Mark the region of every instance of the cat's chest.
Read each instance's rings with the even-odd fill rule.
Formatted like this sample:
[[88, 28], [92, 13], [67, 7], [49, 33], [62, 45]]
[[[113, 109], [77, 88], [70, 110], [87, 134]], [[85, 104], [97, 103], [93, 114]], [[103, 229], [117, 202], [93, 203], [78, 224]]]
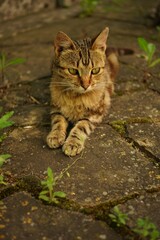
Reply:
[[61, 108], [61, 113], [67, 118], [71, 121], [76, 121], [82, 118], [86, 115], [87, 111], [86, 107], [82, 104], [76, 104], [76, 103], [75, 101], [72, 105], [71, 103], [66, 105], [66, 104], [63, 105], [62, 103]]
[[55, 105], [59, 108], [61, 112], [68, 120], [73, 121], [77, 121], [80, 119], [87, 117], [89, 113], [99, 106], [99, 101], [97, 101], [97, 98], [90, 96], [84, 96], [74, 97], [63, 95], [62, 95], [57, 98], [54, 99], [54, 101]]
[[63, 115], [69, 119], [71, 121], [76, 121], [85, 117], [88, 113], [93, 107], [93, 105], [90, 101], [86, 101], [86, 99], [82, 99], [78, 98], [70, 99], [65, 98], [61, 100], [60, 108]]

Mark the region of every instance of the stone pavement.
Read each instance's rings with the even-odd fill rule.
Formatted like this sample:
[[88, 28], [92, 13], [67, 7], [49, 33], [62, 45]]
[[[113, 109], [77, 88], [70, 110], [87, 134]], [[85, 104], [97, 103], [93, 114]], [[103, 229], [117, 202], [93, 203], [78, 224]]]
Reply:
[[[0, 24], [0, 50], [6, 53], [8, 58], [19, 57], [26, 58], [26, 63], [14, 67], [7, 70], [7, 88], [0, 87], [0, 104], [5, 112], [14, 109], [14, 126], [9, 128], [7, 137], [0, 146], [1, 153], [8, 153], [13, 155], [1, 169], [8, 186], [1, 186], [0, 196], [2, 201], [0, 207], [1, 211], [0, 229], [1, 227], [0, 239], [9, 240], [25, 240], [29, 239], [40, 240], [94, 240], [98, 239], [103, 240], [141, 239], [132, 232], [138, 218], [148, 218], [160, 229], [160, 152], [159, 148], [160, 138], [160, 78], [159, 65], [152, 69], [147, 69], [144, 60], [137, 55], [141, 52], [137, 45], [137, 37], [141, 36], [156, 44], [159, 52], [157, 33], [155, 29], [147, 27], [144, 23], [146, 22], [145, 14], [149, 12], [154, 3], [148, 1], [136, 1], [133, 5], [129, 5], [122, 12], [96, 13], [91, 18], [80, 18], [71, 16], [71, 12], [75, 15], [75, 9], [42, 12], [5, 22]], [[93, 36], [107, 25], [110, 29], [109, 46], [130, 48], [136, 51], [134, 55], [120, 57], [121, 68], [117, 78], [115, 94], [112, 99], [112, 105], [109, 115], [90, 137], [82, 154], [73, 158], [66, 157], [60, 149], [52, 150], [47, 147], [45, 139], [50, 127], [49, 108], [50, 61], [53, 38], [60, 29], [73, 37]], [[64, 191], [68, 197], [56, 206], [46, 204], [37, 198], [41, 189], [40, 180], [45, 179], [47, 167], [51, 167], [57, 177], [63, 172], [63, 177], [59, 180], [55, 190]], [[109, 215], [117, 205], [122, 212], [128, 214], [129, 219], [124, 227], [119, 229], [112, 224]], [[146, 9], [141, 10], [144, 3]]]

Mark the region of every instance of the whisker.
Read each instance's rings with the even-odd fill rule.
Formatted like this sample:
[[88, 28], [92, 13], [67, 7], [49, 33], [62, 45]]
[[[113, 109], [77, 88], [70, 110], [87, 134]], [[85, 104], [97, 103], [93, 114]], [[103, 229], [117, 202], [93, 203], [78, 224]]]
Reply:
[[62, 90], [62, 92], [73, 91], [73, 88], [66, 88]]

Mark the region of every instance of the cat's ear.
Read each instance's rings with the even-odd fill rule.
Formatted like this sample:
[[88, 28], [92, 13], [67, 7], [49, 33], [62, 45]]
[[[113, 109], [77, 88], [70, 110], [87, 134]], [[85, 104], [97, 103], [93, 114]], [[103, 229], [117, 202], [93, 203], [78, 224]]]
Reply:
[[109, 29], [107, 26], [102, 32], [99, 33], [97, 37], [93, 39], [92, 49], [95, 50], [95, 49], [99, 49], [103, 51], [105, 51], [107, 47], [106, 42], [108, 37]]
[[57, 35], [54, 42], [55, 52], [58, 56], [63, 50], [70, 49], [75, 49], [75, 46], [73, 42], [65, 33], [60, 31]]

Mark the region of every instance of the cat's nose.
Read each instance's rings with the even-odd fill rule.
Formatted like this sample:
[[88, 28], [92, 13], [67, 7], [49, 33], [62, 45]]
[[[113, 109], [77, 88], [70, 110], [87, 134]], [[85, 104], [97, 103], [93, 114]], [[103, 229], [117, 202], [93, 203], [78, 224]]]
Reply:
[[90, 85], [90, 80], [88, 79], [84, 79], [81, 81], [81, 85], [86, 91], [87, 89]]
[[90, 83], [85, 84], [87, 83], [83, 84], [81, 84], [82, 88], [84, 88], [84, 90], [87, 90], [90, 85]]
[[86, 91], [89, 86], [90, 85], [88, 85], [82, 85], [82, 86]]

